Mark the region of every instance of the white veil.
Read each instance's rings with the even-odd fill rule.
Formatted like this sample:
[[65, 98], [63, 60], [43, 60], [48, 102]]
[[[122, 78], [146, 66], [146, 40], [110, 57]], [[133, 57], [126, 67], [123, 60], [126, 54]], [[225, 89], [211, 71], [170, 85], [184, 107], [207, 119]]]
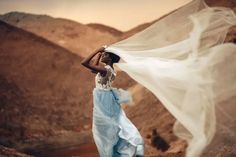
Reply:
[[226, 138], [231, 143], [236, 144], [236, 102], [233, 98], [236, 94], [236, 45], [232, 43], [223, 43], [229, 28], [236, 24], [236, 16], [231, 9], [220, 7], [209, 8], [203, 0], [195, 0], [190, 3], [138, 33], [129, 38], [113, 44], [106, 48], [106, 52], [113, 52], [121, 57], [121, 61], [115, 64], [116, 67], [126, 72], [129, 76], [148, 89], [156, 96], [177, 120], [174, 126], [174, 133], [179, 137], [188, 141], [188, 147], [186, 153], [186, 157], [198, 157], [205, 153], [205, 157], [211, 151], [220, 147]]

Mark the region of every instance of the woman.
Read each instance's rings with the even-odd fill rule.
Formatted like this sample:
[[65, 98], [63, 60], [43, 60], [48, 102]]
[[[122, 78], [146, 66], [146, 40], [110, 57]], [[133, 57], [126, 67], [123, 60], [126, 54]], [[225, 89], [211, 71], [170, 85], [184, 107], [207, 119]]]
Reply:
[[[109, 52], [105, 52], [105, 46], [98, 49], [93, 53], [83, 60], [81, 64], [92, 71], [92, 72], [97, 74], [95, 78], [96, 87], [93, 91], [93, 101], [94, 105], [93, 110], [93, 123], [92, 127], [93, 137], [99, 153], [101, 157], [136, 157], [144, 155], [144, 143], [142, 137], [137, 129], [130, 121], [126, 116], [124, 112], [121, 107], [121, 103], [131, 103], [132, 99], [129, 92], [121, 89], [113, 88], [111, 85], [115, 78], [116, 74], [113, 68], [113, 64], [119, 62], [120, 57], [114, 54]], [[94, 64], [91, 63], [91, 59], [98, 54], [98, 56]], [[99, 65], [100, 59], [103, 66]]]

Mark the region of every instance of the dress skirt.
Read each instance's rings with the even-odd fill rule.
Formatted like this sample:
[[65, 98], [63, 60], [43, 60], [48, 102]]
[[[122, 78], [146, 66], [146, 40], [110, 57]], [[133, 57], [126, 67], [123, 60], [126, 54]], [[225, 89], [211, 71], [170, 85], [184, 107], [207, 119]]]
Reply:
[[121, 89], [113, 88], [110, 90], [105, 90], [97, 88], [94, 88], [93, 93], [93, 104], [94, 102], [93, 111], [93, 120], [92, 127], [93, 137], [99, 153], [100, 157], [127, 157], [144, 156], [144, 142], [138, 130], [127, 117], [121, 106], [122, 103], [127, 103], [133, 101], [129, 93], [129, 92]]

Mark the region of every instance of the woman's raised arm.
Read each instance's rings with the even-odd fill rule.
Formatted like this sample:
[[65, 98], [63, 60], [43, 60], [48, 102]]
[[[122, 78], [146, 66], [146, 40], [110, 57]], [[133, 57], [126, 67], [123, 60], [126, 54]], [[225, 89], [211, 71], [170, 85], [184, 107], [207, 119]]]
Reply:
[[95, 64], [91, 64], [91, 62], [90, 62], [95, 55], [104, 51], [105, 49], [105, 47], [102, 47], [96, 50], [87, 57], [86, 58], [82, 60], [81, 64], [87, 68], [93, 71], [102, 73], [106, 73], [106, 69], [104, 67], [100, 67], [97, 63], [98, 62], [100, 58], [99, 56], [99, 59], [97, 59]]

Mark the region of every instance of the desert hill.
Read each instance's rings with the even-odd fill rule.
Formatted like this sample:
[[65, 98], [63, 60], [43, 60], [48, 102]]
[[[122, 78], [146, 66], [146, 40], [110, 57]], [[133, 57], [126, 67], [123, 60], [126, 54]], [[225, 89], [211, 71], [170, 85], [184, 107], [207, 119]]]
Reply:
[[[127, 32], [122, 32], [104, 25], [96, 24], [84, 25], [70, 20], [55, 18], [45, 15], [38, 15], [15, 12], [1, 15], [0, 19], [6, 22], [0, 22], [0, 107], [0, 145], [15, 148], [20, 151], [31, 152], [51, 148], [59, 149], [67, 146], [83, 144], [90, 144], [87, 150], [94, 150], [94, 144], [91, 135], [92, 97], [92, 90], [94, 86], [94, 74], [92, 74], [79, 64], [82, 58], [99, 46], [105, 44], [112, 43], [132, 35], [146, 28], [155, 21], [138, 26]], [[131, 120], [137, 126], [145, 140], [146, 155], [168, 157], [173, 156], [184, 156], [185, 143], [174, 136], [172, 132], [172, 127], [175, 120], [161, 104], [157, 98], [149, 91], [129, 78], [125, 73], [119, 72], [118, 77], [114, 83], [114, 86], [132, 90], [136, 105], [132, 107], [124, 106], [127, 115]], [[170, 144], [170, 148], [165, 152], [155, 149], [150, 143], [152, 137], [151, 134], [153, 129], [156, 129], [160, 135]], [[209, 0], [207, 2], [212, 5], [224, 5], [235, 9], [235, 1], [231, 0], [227, 1], [219, 0], [215, 1]], [[227, 35], [227, 41], [234, 41], [236, 29], [232, 27], [232, 31]], [[85, 152], [79, 152], [82, 156], [86, 156]], [[89, 153], [97, 155], [96, 151], [88, 153]]]
[[106, 28], [99, 25], [99, 30], [97, 24], [95, 29], [94, 27], [95, 25], [88, 26], [77, 22], [65, 19], [59, 18], [55, 18], [45, 15], [38, 15], [20, 12], [11, 12], [0, 16], [0, 20], [4, 21], [10, 24], [23, 29], [27, 31], [31, 32], [48, 40], [69, 50], [74, 53], [84, 57], [99, 46], [101, 46], [105, 44], [109, 44], [117, 41], [117, 37], [114, 34], [114, 32], [119, 33], [119, 31], [115, 31], [115, 29], [111, 28], [106, 31], [100, 29], [102, 28]]
[[114, 36], [118, 37], [123, 34], [123, 32], [116, 29], [112, 27], [107, 26], [102, 24], [94, 23], [90, 23], [86, 25], [88, 26], [101, 31], [102, 32], [106, 33], [109, 32], [109, 33], [114, 35]]

